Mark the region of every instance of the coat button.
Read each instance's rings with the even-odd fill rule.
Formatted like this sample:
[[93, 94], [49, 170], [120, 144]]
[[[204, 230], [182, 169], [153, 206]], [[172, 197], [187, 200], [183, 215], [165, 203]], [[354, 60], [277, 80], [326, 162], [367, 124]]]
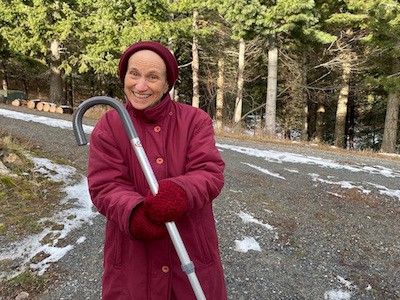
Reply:
[[157, 158], [156, 161], [157, 164], [159, 165], [163, 164], [164, 161], [163, 158]]
[[161, 131], [161, 127], [159, 126], [155, 126], [153, 130], [155, 131], [153, 132], [157, 132], [157, 133]]
[[164, 273], [168, 273], [169, 271], [169, 267], [167, 266], [163, 266], [162, 269], [163, 274]]

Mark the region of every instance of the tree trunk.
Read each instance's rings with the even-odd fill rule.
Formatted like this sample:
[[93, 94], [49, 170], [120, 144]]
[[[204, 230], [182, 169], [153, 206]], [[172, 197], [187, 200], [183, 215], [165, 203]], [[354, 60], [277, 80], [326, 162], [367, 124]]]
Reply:
[[301, 77], [301, 87], [300, 85], [302, 101], [303, 108], [302, 121], [301, 140], [304, 141], [308, 141], [309, 127], [309, 119], [308, 121], [309, 113], [308, 101], [307, 86], [307, 75], [306, 60], [305, 53], [302, 58], [302, 62], [301, 69], [302, 71], [300, 75]]
[[72, 108], [74, 105], [74, 78], [72, 73], [67, 77], [66, 82], [66, 101]]
[[179, 86], [176, 86], [174, 89], [174, 96], [173, 100], [176, 102], [179, 102], [180, 98], [179, 97]]
[[352, 150], [354, 150], [355, 140], [354, 142], [355, 136], [355, 127], [356, 121], [355, 123], [356, 114], [356, 110], [355, 105], [354, 96], [350, 95], [349, 97], [348, 104], [348, 119], [347, 123], [346, 130], [348, 133], [348, 148]]
[[245, 52], [245, 42], [243, 38], [241, 38], [239, 42], [239, 48], [238, 69], [237, 90], [237, 96], [236, 98], [235, 107], [234, 122], [237, 123], [241, 120], [242, 111], [243, 95], [244, 78]]
[[224, 59], [225, 59], [223, 55], [221, 55], [218, 60], [218, 73], [217, 86], [216, 107], [216, 129], [217, 131], [221, 131], [223, 127], [223, 118], [224, 96], [224, 67], [225, 63]]
[[2, 101], [3, 103], [7, 103], [8, 93], [8, 85], [6, 80], [4, 78], [2, 81], [2, 86], [3, 90], [2, 99], [3, 99]]
[[[397, 89], [393, 91], [389, 91], [388, 98], [385, 121], [384, 131], [381, 149], [382, 152], [391, 153], [396, 153], [396, 148], [398, 128], [400, 104], [400, 93]], [[400, 70], [400, 62], [396, 59], [392, 65], [392, 74], [398, 74]]]
[[398, 121], [400, 101], [399, 98], [400, 94], [392, 92], [388, 96], [388, 101], [387, 105], [385, 122], [383, 139], [381, 148], [381, 152], [390, 153], [396, 153], [397, 134], [398, 128]]
[[29, 91], [28, 86], [28, 82], [24, 77], [23, 82], [24, 89], [25, 95], [25, 99], [29, 99]]
[[198, 15], [198, 11], [194, 9], [193, 14], [193, 29], [194, 35], [193, 33], [192, 55], [192, 77], [193, 91], [192, 106], [198, 108], [199, 106], [200, 101], [199, 90], [199, 75], [198, 77], [199, 69], [199, 63], [198, 42], [197, 31], [198, 27], [197, 22]]
[[302, 119], [301, 141], [308, 141], [308, 119], [309, 111], [308, 104], [306, 101], [305, 103], [303, 101]]
[[[174, 42], [173, 38], [169, 37], [168, 40], [168, 48], [172, 54], [174, 54], [174, 50], [173, 52], [174, 46]], [[169, 96], [170, 94], [171, 99], [175, 99], [175, 87], [173, 86], [174, 87], [170, 87]], [[172, 24], [174, 20], [174, 15], [172, 12], [169, 16], [169, 20]], [[174, 2], [174, 0], [169, 0], [169, 4], [173, 4]]]
[[320, 101], [317, 105], [316, 120], [316, 125], [315, 142], [319, 144], [320, 143], [324, 140], [323, 137], [324, 133], [325, 119], [325, 107], [323, 103], [321, 102]]
[[[168, 41], [168, 48], [170, 52], [174, 55], [174, 50], [173, 52], [174, 46], [174, 42], [172, 38], [169, 38]], [[170, 94], [171, 99], [174, 99], [175, 91], [174, 85], [173, 87], [170, 87], [169, 96]], [[173, 19], [173, 16], [170, 16], [171, 20]], [[174, 1], [170, 1], [171, 4]]]
[[50, 82], [49, 101], [59, 104], [63, 104], [63, 94], [62, 81], [61, 72], [59, 68], [60, 62], [59, 41], [54, 39], [51, 43], [50, 68]]
[[351, 55], [344, 55], [342, 66], [343, 70], [342, 77], [342, 86], [339, 95], [337, 106], [336, 116], [335, 131], [335, 146], [339, 148], [345, 148], [346, 144], [346, 135], [345, 131], [346, 125], [347, 107], [349, 92], [350, 85], [351, 65]]
[[266, 103], [266, 112], [265, 129], [267, 136], [275, 136], [276, 130], [276, 108], [277, 86], [278, 59], [278, 50], [276, 46], [275, 39], [276, 39], [274, 35], [270, 35], [269, 38], [268, 61], [268, 75]]
[[8, 78], [7, 74], [6, 65], [4, 60], [2, 60], [2, 72], [4, 75], [2, 82], [3, 92], [4, 93], [0, 95], [0, 102], [7, 103], [8, 91]]

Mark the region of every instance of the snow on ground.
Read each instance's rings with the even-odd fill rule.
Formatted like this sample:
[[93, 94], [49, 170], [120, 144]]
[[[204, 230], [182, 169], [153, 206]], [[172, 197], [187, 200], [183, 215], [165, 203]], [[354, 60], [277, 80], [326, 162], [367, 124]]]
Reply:
[[[383, 176], [389, 178], [400, 178], [400, 172], [381, 166], [373, 166], [375, 167], [349, 165], [322, 158], [269, 150], [262, 150], [224, 144], [217, 144], [218, 148], [225, 150], [229, 150], [264, 159], [269, 162], [276, 163], [281, 163], [286, 162], [294, 164], [304, 164], [315, 165], [322, 168], [341, 169], [353, 172], [361, 172]], [[328, 176], [329, 180], [322, 179], [319, 174], [313, 173], [308, 174], [312, 181], [332, 185], [337, 185], [345, 189], [356, 189], [363, 193], [368, 194], [372, 191], [368, 188], [364, 187], [364, 185], [376, 188], [380, 194], [384, 194], [400, 200], [400, 189], [391, 189], [384, 186], [366, 182], [360, 184], [344, 180], [333, 180], [334, 176]], [[350, 300], [353, 292], [359, 288], [341, 276], [337, 276], [338, 283], [342, 285], [342, 288], [326, 291], [323, 296], [325, 300]], [[235, 251], [246, 253], [251, 250], [262, 252], [262, 250], [255, 238], [246, 236], [243, 240], [235, 240]], [[283, 176], [256, 165], [243, 162], [241, 163], [259, 171], [265, 175], [280, 179], [287, 180]], [[237, 213], [244, 223], [252, 222], [260, 225], [267, 226], [250, 215], [243, 212]], [[289, 168], [284, 168], [287, 172], [294, 173], [298, 173], [297, 169]], [[326, 192], [338, 197], [343, 197], [339, 194]], [[366, 290], [371, 290], [372, 288], [369, 284]]]
[[[286, 152], [280, 152], [272, 150], [264, 150], [224, 144], [217, 144], [218, 148], [225, 149], [264, 159], [269, 162], [278, 163], [288, 162], [294, 164], [304, 164], [315, 165], [323, 168], [340, 169], [355, 172], [360, 172], [379, 175], [389, 178], [400, 178], [400, 172], [381, 166], [376, 166], [372, 167], [368, 166], [359, 166], [340, 163], [332, 160]], [[371, 190], [360, 185], [355, 185], [351, 181], [338, 180], [340, 181], [324, 180], [319, 178], [319, 174], [311, 173], [309, 175], [313, 181], [334, 185], [338, 185], [344, 188], [353, 188], [358, 189], [362, 192], [368, 194]], [[390, 189], [384, 186], [371, 183], [363, 183], [367, 185], [373, 186], [379, 190], [379, 193], [387, 195], [396, 198], [400, 201], [400, 189]], [[246, 163], [242, 163], [258, 170], [263, 173], [280, 179], [286, 179], [282, 176], [260, 167]], [[293, 169], [284, 169], [292, 173], [299, 172]]]
[[[52, 118], [45, 117], [32, 114], [21, 113], [19, 112], [2, 109], [0, 109], [0, 116], [2, 116], [19, 120], [44, 124], [48, 126], [65, 129], [69, 129], [71, 130], [73, 129], [72, 122], [69, 121]], [[93, 129], [93, 127], [91, 126], [83, 125], [84, 132], [90, 134]]]
[[235, 251], [246, 253], [250, 250], [261, 252], [261, 248], [259, 244], [254, 238], [255, 237], [250, 237], [246, 236], [243, 240], [235, 240], [236, 248], [235, 246]]
[[[98, 213], [94, 212], [88, 190], [86, 177], [82, 176], [77, 183], [73, 178], [76, 174], [76, 169], [72, 167], [63, 165], [56, 164], [45, 158], [39, 158], [27, 155], [34, 162], [34, 172], [39, 173], [56, 182], [64, 182], [63, 191], [67, 194], [61, 201], [62, 204], [66, 203], [70, 204], [67, 209], [60, 211], [49, 218], [44, 218], [39, 221], [42, 224], [58, 224], [50, 228], [46, 227], [43, 231], [37, 234], [33, 235], [6, 247], [2, 246], [0, 250], [0, 260], [13, 260], [18, 262], [19, 267], [12, 270], [0, 270], [0, 278], [12, 278], [25, 271], [28, 267], [37, 271], [38, 275], [42, 275], [52, 263], [57, 261], [74, 248], [73, 243], [63, 247], [58, 245], [59, 241], [67, 237], [73, 231], [85, 224], [92, 224], [92, 220]], [[38, 257], [38, 255], [46, 257], [39, 261], [35, 258], [36, 263], [29, 264], [32, 258]], [[81, 237], [75, 242], [78, 244], [84, 241], [86, 237]], [[42, 242], [46, 239], [46, 243]]]
[[346, 290], [339, 289], [337, 290], [331, 290], [324, 293], [324, 299], [327, 300], [350, 300], [351, 298], [351, 292], [358, 289], [358, 287], [351, 282], [340, 276], [335, 277], [338, 281], [338, 283], [342, 285]]
[[[42, 251], [48, 255], [45, 259], [35, 264], [31, 264], [29, 267], [38, 271], [38, 274], [43, 274], [50, 265], [60, 259], [74, 248], [74, 243], [63, 247], [57, 247], [58, 240], [65, 237], [73, 230], [85, 224], [91, 224], [91, 219], [95, 216], [87, 189], [86, 178], [82, 178], [80, 182], [68, 184], [68, 178], [75, 172], [74, 168], [57, 165], [45, 159], [34, 158], [37, 170], [43, 172], [50, 170], [57, 171], [53, 178], [67, 182], [65, 189], [67, 196], [62, 202], [72, 201], [74, 206], [53, 216], [51, 220], [64, 225], [63, 229], [57, 230], [46, 229], [41, 233], [30, 237], [7, 248], [1, 247], [0, 260], [7, 259], [21, 259], [25, 264]], [[217, 143], [217, 147], [222, 151], [225, 149], [264, 159], [269, 162], [278, 163], [288, 162], [294, 164], [306, 164], [318, 166], [322, 168], [341, 169], [353, 172], [362, 172], [381, 175], [390, 178], [400, 178], [400, 172], [381, 166], [363, 167], [345, 164], [322, 158], [285, 152], [279, 152], [271, 150], [263, 150]], [[56, 127], [72, 130], [72, 122], [0, 109], [0, 116], [17, 119], [29, 122], [37, 122]], [[351, 300], [352, 291], [358, 288], [342, 277], [337, 276], [338, 284], [343, 286], [339, 289], [326, 291], [323, 296], [325, 300]], [[263, 251], [254, 237], [246, 236], [241, 240], [234, 240], [235, 246], [234, 251], [246, 253], [251, 250], [258, 252]], [[308, 174], [312, 181], [335, 185], [339, 185], [343, 188], [355, 188], [364, 193], [369, 193], [370, 189], [354, 183], [341, 180], [335, 181], [321, 179], [317, 173]], [[241, 211], [237, 213], [243, 223], [253, 223], [277, 234], [277, 229], [268, 224], [263, 223], [247, 213]], [[384, 186], [371, 183], [363, 183], [369, 186], [378, 189], [380, 193], [400, 200], [400, 190], [388, 188]], [[242, 162], [248, 166], [259, 171], [266, 176], [271, 176], [278, 179], [287, 180], [281, 175], [270, 171], [262, 167]], [[51, 244], [41, 245], [40, 241], [49, 234], [54, 237]], [[92, 126], [83, 125], [84, 132], [89, 134], [94, 130]], [[84, 243], [86, 238], [83, 236], [74, 242], [77, 244]], [[283, 169], [292, 173], [299, 173], [295, 168]], [[24, 266], [13, 273], [22, 272]], [[0, 277], [5, 275], [5, 271], [0, 271]], [[338, 193], [334, 196], [341, 197]], [[240, 193], [242, 191], [232, 191]], [[373, 289], [369, 285], [368, 289]]]
[[261, 172], [276, 178], [282, 179], [286, 179], [285, 178], [277, 173], [274, 173], [266, 169], [262, 168], [258, 166], [252, 165], [254, 164], [244, 163], [242, 161], [242, 164], [245, 164], [255, 169], [260, 171]]
[[337, 290], [331, 290], [324, 293], [324, 299], [327, 300], [350, 300], [351, 298], [351, 293], [347, 291]]
[[265, 224], [254, 218], [254, 217], [247, 213], [241, 211], [238, 215], [242, 220], [245, 223], [254, 223], [260, 225], [264, 227], [268, 230], [274, 231], [275, 229], [274, 227], [268, 224]]
[[381, 166], [368, 167], [364, 166], [365, 167], [354, 166], [336, 162], [332, 160], [320, 158], [321, 157], [306, 156], [298, 154], [287, 152], [280, 152], [272, 150], [262, 150], [251, 148], [231, 145], [223, 144], [217, 144], [218, 148], [226, 149], [234, 151], [248, 155], [265, 159], [267, 161], [277, 163], [282, 163], [284, 162], [296, 164], [303, 164], [316, 165], [320, 167], [326, 168], [339, 169], [347, 170], [353, 172], [362, 172], [374, 174], [378, 174], [382, 175], [386, 177], [400, 177], [400, 173], [385, 167]]
[[319, 174], [311, 173], [307, 174], [312, 178], [313, 181], [334, 185], [339, 185], [341, 188], [346, 189], [357, 189], [361, 191], [363, 193], [368, 194], [372, 191], [371, 190], [363, 188], [363, 187], [358, 185], [354, 185], [352, 182], [346, 181], [336, 181], [326, 180], [319, 178]]
[[[254, 237], [245, 236], [244, 239], [240, 240], [235, 240], [235, 246], [234, 250], [238, 252], [242, 252], [245, 253], [249, 251], [250, 250], [261, 252], [261, 248], [259, 244]], [[237, 215], [242, 219], [243, 223], [253, 223], [261, 226], [270, 231], [275, 232], [275, 238], [278, 238], [278, 236], [275, 228], [269, 224], [265, 224], [255, 218], [249, 214], [242, 211], [240, 211]]]

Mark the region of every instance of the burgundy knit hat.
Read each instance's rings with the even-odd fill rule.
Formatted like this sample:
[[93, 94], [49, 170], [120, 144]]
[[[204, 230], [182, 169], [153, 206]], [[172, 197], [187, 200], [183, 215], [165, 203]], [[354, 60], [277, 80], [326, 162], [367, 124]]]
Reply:
[[143, 50], [150, 50], [158, 54], [163, 60], [165, 62], [167, 74], [167, 79], [170, 91], [178, 78], [178, 65], [176, 60], [174, 56], [168, 48], [157, 42], [149, 41], [141, 41], [143, 42], [138, 42], [128, 47], [120, 58], [118, 70], [118, 74], [121, 82], [124, 84], [124, 79], [127, 71], [128, 63], [129, 58], [136, 52]]

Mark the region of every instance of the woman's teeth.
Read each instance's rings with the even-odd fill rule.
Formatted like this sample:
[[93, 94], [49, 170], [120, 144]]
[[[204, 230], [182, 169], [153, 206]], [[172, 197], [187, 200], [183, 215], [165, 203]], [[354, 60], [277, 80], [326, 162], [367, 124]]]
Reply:
[[143, 94], [134, 93], [134, 95], [138, 98], [142, 98], [143, 99], [148, 97], [151, 95]]

